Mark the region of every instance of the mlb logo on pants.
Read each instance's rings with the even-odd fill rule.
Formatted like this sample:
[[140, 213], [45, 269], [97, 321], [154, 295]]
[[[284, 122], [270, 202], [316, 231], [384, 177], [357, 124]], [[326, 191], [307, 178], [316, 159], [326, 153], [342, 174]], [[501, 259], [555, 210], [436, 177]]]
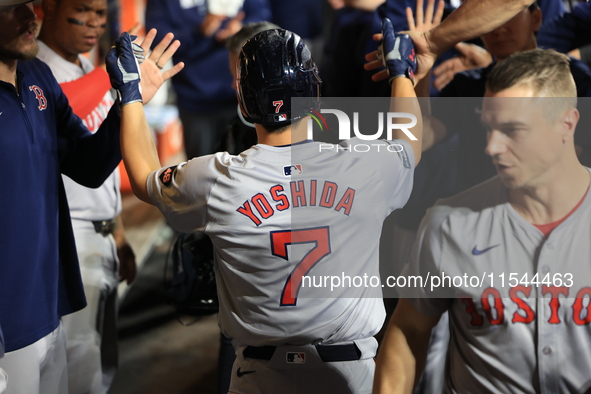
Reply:
[[305, 353], [297, 352], [287, 352], [286, 355], [286, 362], [289, 363], [301, 364], [305, 363], [306, 355]]

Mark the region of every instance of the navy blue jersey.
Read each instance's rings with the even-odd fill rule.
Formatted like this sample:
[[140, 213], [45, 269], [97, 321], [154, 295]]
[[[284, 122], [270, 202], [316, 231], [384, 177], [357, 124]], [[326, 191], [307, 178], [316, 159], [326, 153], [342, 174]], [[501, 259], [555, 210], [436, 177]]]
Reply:
[[320, 71], [323, 82], [323, 95], [329, 97], [388, 97], [390, 93], [390, 88], [387, 82], [377, 83], [371, 80], [372, 73], [363, 69], [366, 54], [376, 50], [379, 45], [370, 36], [381, 31], [381, 21], [377, 12], [370, 12], [349, 8], [343, 8], [337, 12], [331, 36], [326, 48], [325, 64]]
[[324, 6], [323, 2], [316, 0], [302, 0], [296, 1], [274, 0], [269, 0], [272, 14], [272, 21], [282, 28], [294, 32], [304, 39], [313, 39], [317, 37], [321, 34], [323, 27], [323, 10]]
[[116, 167], [121, 158], [119, 146], [119, 116], [116, 109], [112, 109], [107, 119], [96, 134], [91, 134], [72, 111], [66, 98], [50, 70], [42, 61], [36, 59], [29, 61], [19, 61], [17, 69], [18, 93], [12, 84], [0, 82], [0, 166], [5, 169], [5, 182], [0, 192], [0, 216], [4, 222], [0, 229], [0, 322], [4, 335], [6, 351], [13, 351], [32, 344], [58, 327], [60, 317], [85, 307], [85, 303], [66, 197], [60, 173], [64, 173], [79, 183], [89, 187], [98, 187]]
[[[219, 42], [213, 37], [204, 37], [199, 30], [207, 11], [207, 0], [194, 0], [190, 1], [174, 0], [151, 0], [147, 2], [145, 19], [147, 29], [156, 28], [158, 33], [154, 43], [158, 43], [168, 31], [174, 33], [176, 39], [180, 40], [181, 45], [173, 57], [174, 63], [185, 62], [185, 68], [171, 79], [177, 96], [177, 105], [181, 110], [205, 112], [221, 110], [225, 108], [236, 107], [236, 94], [232, 87], [232, 78], [228, 64], [228, 53], [223, 43]], [[243, 6], [245, 17], [242, 24], [260, 21], [271, 21], [271, 12], [269, 7], [268, 0], [245, 0]]]
[[585, 45], [591, 43], [591, 3], [582, 3], [573, 9], [571, 13], [566, 13], [561, 16], [543, 24], [538, 33], [537, 39], [538, 43], [541, 47], [550, 48], [565, 53]]
[[562, 15], [566, 10], [563, 0], [537, 0], [537, 4], [538, 4], [542, 12], [543, 23], [548, 22], [557, 17]]

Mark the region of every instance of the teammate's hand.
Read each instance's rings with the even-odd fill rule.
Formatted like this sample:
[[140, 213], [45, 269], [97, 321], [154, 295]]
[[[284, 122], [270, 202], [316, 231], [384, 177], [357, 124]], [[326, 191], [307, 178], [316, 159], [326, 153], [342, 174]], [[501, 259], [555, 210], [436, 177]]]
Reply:
[[568, 56], [574, 58], [578, 60], [581, 60], [581, 52], [579, 48], [577, 48], [567, 53]]
[[140, 74], [138, 61], [133, 51], [139, 52], [144, 50], [139, 47], [131, 42], [136, 38], [125, 31], [116, 42], [107, 55], [106, 61], [106, 65], [112, 87], [117, 90], [119, 97], [122, 106], [128, 104], [136, 102], [142, 102], [142, 98], [140, 84]]
[[176, 40], [173, 43], [174, 35], [169, 32], [154, 49], [150, 53], [150, 48], [156, 36], [156, 29], [151, 29], [146, 35], [140, 46], [144, 49], [145, 53], [149, 53], [147, 60], [140, 64], [142, 96], [144, 103], [148, 103], [153, 97], [164, 82], [174, 76], [184, 68], [184, 63], [180, 62], [176, 64], [171, 68], [163, 69], [164, 67], [180, 46], [180, 41]]
[[123, 223], [120, 215], [116, 217], [117, 224], [113, 233], [113, 236], [115, 240], [119, 262], [119, 282], [126, 281], [128, 285], [132, 283], [136, 276], [137, 269], [134, 251], [129, 244], [125, 236], [125, 233], [123, 229]]
[[456, 73], [476, 68], [480, 68], [488, 66], [492, 61], [492, 55], [484, 49], [474, 44], [462, 43], [457, 43], [455, 49], [459, 52], [459, 56], [450, 59], [443, 62], [437, 67], [433, 71], [435, 78], [433, 85], [438, 90], [443, 89], [454, 77]]
[[128, 33], [132, 36], [139, 36], [142, 26], [142, 24], [138, 22], [128, 30]]
[[386, 68], [390, 82], [395, 78], [402, 77], [406, 77], [410, 79], [414, 82], [414, 76], [417, 64], [414, 46], [411, 40], [407, 34], [403, 34], [395, 33], [391, 22], [388, 18], [384, 18], [382, 25], [382, 32], [383, 38], [378, 50], [377, 58], [382, 61], [382, 65]]
[[224, 15], [219, 15], [208, 13], [204, 17], [199, 29], [201, 33], [204, 37], [209, 37], [214, 36], [215, 32], [219, 30], [224, 20], [228, 17]]
[[128, 285], [132, 283], [136, 276], [137, 271], [137, 267], [134, 253], [132, 249], [129, 244], [126, 243], [122, 245], [117, 247], [117, 253], [119, 260], [120, 264], [119, 269], [119, 282], [126, 281]]
[[216, 32], [215, 35], [216, 40], [220, 42], [224, 42], [231, 36], [237, 33], [243, 26], [243, 22], [245, 15], [244, 11], [240, 11], [235, 17], [230, 19], [223, 28]]
[[427, 7], [423, 13], [423, 0], [416, 0], [416, 16], [414, 16], [411, 7], [406, 7], [406, 13], [409, 31], [426, 32], [434, 28], [440, 24], [443, 16], [445, 5], [444, 0], [438, 0], [436, 8], [435, 5], [435, 0], [427, 0]]

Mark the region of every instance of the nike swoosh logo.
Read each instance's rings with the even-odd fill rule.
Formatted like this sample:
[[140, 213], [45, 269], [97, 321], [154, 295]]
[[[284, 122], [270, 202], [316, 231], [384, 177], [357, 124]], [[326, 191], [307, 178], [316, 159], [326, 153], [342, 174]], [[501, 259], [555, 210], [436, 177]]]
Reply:
[[256, 371], [253, 370], [249, 371], [244, 371], [242, 372], [240, 367], [237, 371], [237, 376], [240, 377], [241, 377], [247, 374], [255, 373]]
[[492, 246], [482, 250], [478, 250], [476, 245], [472, 250], [472, 254], [476, 256], [479, 255], [483, 254], [492, 249], [501, 245], [499, 244]]

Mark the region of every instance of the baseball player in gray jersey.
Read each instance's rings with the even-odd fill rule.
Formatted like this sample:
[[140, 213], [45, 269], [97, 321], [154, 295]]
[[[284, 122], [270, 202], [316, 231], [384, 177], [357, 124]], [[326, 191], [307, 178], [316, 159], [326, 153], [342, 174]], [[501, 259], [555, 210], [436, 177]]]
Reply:
[[[309, 288], [302, 286], [303, 274], [326, 275], [343, 272], [347, 275], [378, 275], [378, 242], [383, 220], [391, 211], [404, 205], [411, 191], [413, 170], [420, 157], [421, 119], [417, 100], [408, 100], [405, 107], [395, 109], [418, 114], [419, 124], [414, 130], [419, 140], [413, 141], [398, 130], [394, 136], [398, 140], [378, 142], [375, 154], [357, 154], [350, 149], [319, 152], [319, 143], [306, 139], [306, 115], [291, 109], [291, 97], [307, 97], [312, 108], [319, 109], [319, 78], [308, 49], [298, 36], [286, 30], [269, 30], [256, 35], [242, 46], [238, 75], [238, 95], [243, 114], [255, 125], [259, 143], [237, 156], [221, 153], [197, 158], [170, 168], [161, 168], [153, 145], [141, 108], [133, 103], [122, 108], [122, 152], [134, 191], [140, 199], [155, 205], [163, 212], [172, 227], [183, 232], [203, 230], [212, 238], [216, 256], [216, 273], [220, 303], [219, 325], [224, 333], [233, 338], [237, 356], [230, 386], [231, 393], [370, 393], [377, 344], [373, 336], [382, 326], [385, 314], [382, 300], [367, 289], [353, 296], [343, 291], [344, 297], [313, 298]], [[394, 34], [390, 21], [384, 24], [383, 58], [391, 78], [393, 96], [415, 97], [411, 80], [415, 63], [414, 49], [408, 36]], [[136, 70], [125, 32], [116, 50], [110, 52], [107, 63], [114, 86], [119, 90]], [[357, 141], [352, 140], [342, 143], [346, 149]]]
[[536, 49], [514, 55], [495, 67], [489, 76], [481, 117], [488, 130], [488, 144], [486, 149], [497, 169], [497, 176], [456, 196], [441, 201], [429, 210], [421, 225], [410, 261], [402, 274], [411, 275], [488, 276], [483, 287], [474, 282], [456, 287], [450, 285], [433, 293], [417, 287], [404, 289], [402, 299], [391, 321], [379, 355], [374, 389], [375, 393], [410, 393], [421, 373], [431, 330], [444, 311], [449, 311], [451, 337], [447, 358], [445, 392], [452, 393], [585, 393], [591, 388], [591, 314], [587, 297], [591, 294], [590, 279], [591, 199], [589, 195], [590, 171], [578, 162], [572, 138], [579, 116], [576, 106], [576, 92], [567, 57], [552, 51]]

